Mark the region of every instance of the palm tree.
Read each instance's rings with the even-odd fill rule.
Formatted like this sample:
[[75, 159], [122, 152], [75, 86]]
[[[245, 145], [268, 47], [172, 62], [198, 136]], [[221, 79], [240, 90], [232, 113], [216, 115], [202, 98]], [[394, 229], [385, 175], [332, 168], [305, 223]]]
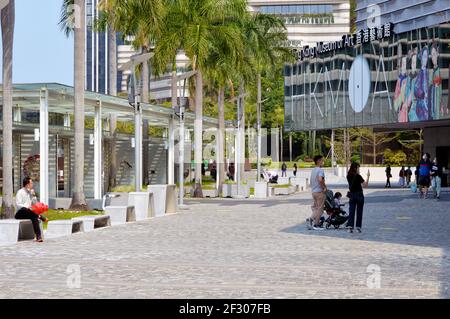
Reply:
[[[138, 51], [145, 53], [149, 52], [158, 34], [163, 14], [163, 9], [162, 0], [130, 0], [126, 1], [110, 0], [104, 0], [100, 3], [101, 15], [97, 23], [99, 30], [114, 30], [114, 34], [119, 31], [124, 38], [131, 37], [134, 48]], [[149, 103], [149, 84], [150, 80], [149, 63], [146, 62], [141, 65], [140, 71], [142, 92], [141, 90], [141, 100], [145, 103]], [[148, 172], [148, 143], [144, 143], [144, 159], [143, 161], [144, 172]], [[148, 121], [144, 119], [144, 142], [148, 136]], [[144, 175], [144, 183], [148, 183], [148, 174]], [[115, 169], [111, 168], [111, 175], [115, 177]], [[112, 73], [110, 77], [115, 80], [117, 78]], [[117, 51], [113, 48], [110, 48], [110, 55], [112, 50]]]
[[60, 20], [60, 25], [67, 35], [74, 33], [74, 119], [75, 141], [74, 185], [70, 210], [88, 210], [84, 192], [84, 149], [85, 109], [84, 105], [85, 99], [85, 39], [86, 31], [85, 0], [64, 0]]
[[[262, 91], [261, 76], [262, 72], [277, 72], [285, 62], [293, 59], [291, 51], [284, 45], [287, 39], [287, 35], [286, 28], [282, 20], [272, 15], [258, 13], [250, 14], [243, 21], [242, 27], [247, 49], [247, 57], [241, 67], [242, 78], [246, 81], [252, 81], [256, 80], [257, 84], [257, 108], [258, 118], [261, 118], [260, 110], [262, 97]], [[258, 180], [260, 175], [258, 166]]]
[[195, 185], [194, 197], [203, 197], [201, 184], [202, 180], [201, 170], [203, 145], [202, 141], [203, 89], [203, 74], [207, 71], [208, 59], [211, 49], [218, 38], [227, 39], [229, 43], [240, 41], [240, 37], [236, 30], [229, 27], [228, 21], [240, 15], [247, 10], [247, 1], [235, 0], [166, 0], [165, 4], [167, 9], [160, 39], [156, 48], [156, 60], [160, 59], [167, 64], [173, 61], [173, 58], [179, 50], [183, 50], [192, 62], [192, 69], [197, 71], [195, 81], [196, 85], [195, 100], [195, 122], [194, 141]]
[[[102, 16], [97, 22], [98, 24], [98, 30], [107, 31], [108, 35], [108, 41], [109, 81], [109, 94], [113, 96], [117, 96], [117, 72], [118, 68], [117, 63], [117, 23], [121, 23], [118, 18], [122, 15], [118, 11], [123, 9], [122, 2], [115, 0], [101, 0], [98, 5]], [[109, 129], [111, 138], [109, 145], [109, 156], [110, 160], [108, 184], [108, 190], [111, 191], [117, 184], [117, 151], [116, 147], [117, 131], [117, 118], [115, 114], [110, 114], [109, 121]]]
[[3, 48], [3, 111], [2, 109], [3, 131], [3, 187], [2, 210], [1, 216], [7, 218], [13, 218], [14, 214], [13, 193], [13, 178], [12, 173], [13, 169], [12, 132], [12, 119], [13, 91], [12, 83], [13, 61], [14, 28], [15, 20], [15, 0], [9, 0], [9, 3], [1, 9], [2, 44]]
[[[211, 49], [208, 60], [206, 76], [211, 87], [215, 87], [217, 90], [218, 114], [218, 151], [219, 163], [217, 163], [219, 191], [219, 197], [222, 192], [222, 186], [225, 180], [225, 174], [226, 170], [225, 163], [224, 141], [225, 137], [225, 91], [227, 86], [237, 75], [236, 69], [241, 60], [244, 58], [244, 42], [233, 41], [233, 43], [229, 43], [226, 38], [218, 38]], [[230, 21], [229, 28], [237, 28], [236, 32], [239, 32], [239, 20], [233, 21], [235, 22]]]

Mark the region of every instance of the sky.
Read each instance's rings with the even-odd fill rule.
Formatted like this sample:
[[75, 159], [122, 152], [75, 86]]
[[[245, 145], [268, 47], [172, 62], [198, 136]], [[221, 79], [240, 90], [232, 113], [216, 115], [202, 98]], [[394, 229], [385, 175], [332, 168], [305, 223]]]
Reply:
[[[58, 25], [61, 5], [64, 0], [16, 0], [16, 17], [14, 43], [13, 80], [14, 83], [34, 83], [55, 82], [68, 85], [73, 85], [73, 37], [67, 38]], [[0, 58], [0, 68], [2, 63]]]

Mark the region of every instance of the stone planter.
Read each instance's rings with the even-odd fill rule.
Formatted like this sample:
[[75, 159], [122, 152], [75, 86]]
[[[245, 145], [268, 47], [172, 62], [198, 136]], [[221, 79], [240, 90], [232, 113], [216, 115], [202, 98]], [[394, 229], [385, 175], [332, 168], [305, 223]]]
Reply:
[[205, 189], [201, 190], [203, 191], [203, 197], [206, 198], [217, 198], [218, 196], [218, 191], [215, 189]]
[[256, 182], [255, 185], [254, 189], [255, 189], [254, 193], [254, 197], [257, 198], [265, 198], [269, 197], [269, 190], [268, 183], [266, 182]]
[[[237, 188], [237, 184], [223, 184], [223, 193], [222, 197], [226, 198], [229, 197], [234, 197], [238, 195]], [[248, 184], [242, 184], [241, 187], [241, 193], [240, 195], [245, 198], [249, 198], [250, 194], [250, 188]]]
[[308, 187], [308, 180], [307, 178], [295, 177], [296, 178], [291, 178], [291, 185], [297, 186], [299, 191], [306, 191]]
[[245, 198], [249, 198], [250, 196], [250, 188], [248, 184], [241, 184], [240, 190], [240, 194], [238, 194], [238, 186], [235, 184], [233, 184], [232, 187], [232, 197], [240, 196]]

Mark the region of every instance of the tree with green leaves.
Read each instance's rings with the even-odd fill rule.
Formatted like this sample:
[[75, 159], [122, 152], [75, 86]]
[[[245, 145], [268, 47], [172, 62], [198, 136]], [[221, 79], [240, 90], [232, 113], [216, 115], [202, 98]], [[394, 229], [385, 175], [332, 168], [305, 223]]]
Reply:
[[202, 177], [201, 172], [203, 144], [202, 139], [203, 93], [203, 75], [208, 72], [208, 61], [213, 47], [222, 39], [231, 46], [238, 47], [241, 39], [239, 29], [232, 27], [229, 22], [242, 14], [247, 8], [247, 1], [233, 0], [165, 0], [166, 13], [161, 34], [155, 50], [155, 64], [161, 67], [173, 63], [175, 55], [181, 50], [190, 58], [192, 65], [192, 70], [197, 71], [195, 81], [195, 126], [194, 137], [195, 187], [194, 197], [202, 197]]
[[3, 79], [3, 100], [2, 117], [3, 125], [2, 129], [3, 139], [3, 153], [2, 164], [3, 182], [2, 211], [0, 217], [13, 218], [14, 214], [13, 191], [13, 159], [12, 136], [12, 127], [13, 87], [12, 82], [13, 76], [13, 55], [14, 37], [15, 15], [15, 0], [10, 0], [1, 10], [2, 45], [3, 51], [3, 65], [2, 69]]
[[[123, 39], [130, 39], [135, 50], [142, 53], [149, 53], [156, 40], [160, 32], [161, 23], [164, 12], [164, 8], [162, 0], [130, 0], [126, 1], [112, 0], [102, 0], [99, 5], [101, 15], [96, 23], [98, 30], [110, 32], [110, 55], [115, 54], [117, 50], [115, 46], [116, 43], [115, 34], [120, 33]], [[145, 61], [137, 70], [141, 80], [141, 101], [145, 103], [150, 103], [150, 79], [149, 62]], [[147, 138], [148, 134], [148, 121], [144, 120], [143, 124], [144, 130], [143, 165], [144, 173], [144, 184], [148, 184], [148, 142]], [[114, 146], [111, 150], [112, 156], [112, 163], [110, 171], [110, 187], [114, 187], [116, 174], [115, 153]], [[110, 81], [116, 81], [117, 77], [116, 71], [110, 74]], [[112, 129], [111, 132], [115, 131], [115, 122], [112, 117], [110, 124]], [[117, 66], [110, 65], [110, 69], [117, 70]], [[111, 41], [114, 41], [114, 47], [112, 47]]]
[[74, 180], [74, 184], [71, 204], [70, 209], [75, 211], [88, 210], [84, 190], [84, 147], [85, 143], [84, 139], [85, 135], [85, 79], [85, 58], [86, 44], [85, 40], [86, 30], [85, 0], [64, 0], [61, 11], [60, 24], [61, 28], [67, 36], [74, 33], [74, 121], [75, 139], [74, 143], [75, 147]]

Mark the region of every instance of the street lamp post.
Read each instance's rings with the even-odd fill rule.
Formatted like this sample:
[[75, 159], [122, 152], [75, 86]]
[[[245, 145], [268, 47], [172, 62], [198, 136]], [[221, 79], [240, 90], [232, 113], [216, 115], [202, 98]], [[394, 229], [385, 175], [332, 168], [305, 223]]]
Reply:
[[124, 71], [131, 70], [133, 80], [134, 92], [132, 89], [133, 100], [129, 102], [133, 105], [135, 113], [135, 191], [139, 193], [142, 189], [142, 179], [143, 175], [142, 158], [143, 153], [142, 146], [143, 137], [142, 116], [142, 111], [140, 97], [140, 91], [137, 85], [136, 66], [142, 63], [147, 63], [154, 55], [154, 53], [145, 53], [141, 54], [135, 55], [130, 58], [130, 61], [122, 65], [117, 69], [120, 71]]
[[[178, 205], [180, 209], [184, 209], [184, 171], [185, 149], [185, 105], [180, 98], [179, 109], [180, 128], [179, 149], [179, 185], [180, 183], [179, 192], [179, 205]], [[184, 81], [183, 91], [182, 98], [184, 101], [185, 95], [186, 83], [187, 79], [191, 77], [196, 75], [197, 71], [191, 71], [176, 77], [176, 82]]]

